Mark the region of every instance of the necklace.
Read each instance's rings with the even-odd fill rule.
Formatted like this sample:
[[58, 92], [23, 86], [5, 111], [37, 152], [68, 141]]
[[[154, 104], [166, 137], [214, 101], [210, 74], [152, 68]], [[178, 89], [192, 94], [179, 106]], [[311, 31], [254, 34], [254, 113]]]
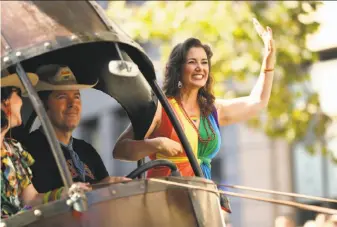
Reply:
[[203, 143], [208, 143], [210, 141], [215, 139], [215, 133], [210, 121], [208, 117], [206, 117], [206, 119], [211, 130], [212, 134], [210, 135], [209, 136], [209, 132], [207, 128], [204, 119], [203, 122], [206, 132], [207, 136], [207, 139], [203, 139], [200, 134], [198, 129], [197, 129], [195, 125], [190, 118], [180, 102], [178, 100], [177, 102], [185, 117], [188, 121], [193, 127], [196, 132], [197, 132], [199, 141]]

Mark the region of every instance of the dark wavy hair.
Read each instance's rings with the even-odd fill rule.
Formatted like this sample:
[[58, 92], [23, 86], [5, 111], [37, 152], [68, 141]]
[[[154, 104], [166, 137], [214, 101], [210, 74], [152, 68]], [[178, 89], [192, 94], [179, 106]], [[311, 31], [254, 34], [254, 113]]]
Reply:
[[[12, 86], [8, 86], [6, 87], [1, 87], [1, 103], [11, 98], [13, 92], [18, 92], [18, 94], [21, 98], [21, 90], [19, 88]], [[8, 123], [8, 118], [4, 111], [2, 109], [1, 112], [1, 129], [9, 127], [8, 126], [9, 122]]]
[[165, 94], [168, 98], [176, 98], [180, 94], [180, 90], [178, 87], [178, 82], [182, 81], [183, 67], [186, 61], [186, 57], [189, 50], [193, 47], [200, 47], [204, 49], [207, 55], [209, 66], [209, 74], [208, 79], [205, 86], [199, 89], [198, 94], [197, 100], [201, 110], [202, 116], [208, 116], [212, 112], [214, 104], [215, 98], [213, 94], [212, 83], [213, 85], [213, 79], [211, 75], [211, 58], [213, 55], [210, 46], [201, 43], [200, 39], [194, 38], [190, 38], [181, 43], [177, 44], [173, 49], [170, 54], [168, 62], [166, 68], [164, 78], [163, 90]]

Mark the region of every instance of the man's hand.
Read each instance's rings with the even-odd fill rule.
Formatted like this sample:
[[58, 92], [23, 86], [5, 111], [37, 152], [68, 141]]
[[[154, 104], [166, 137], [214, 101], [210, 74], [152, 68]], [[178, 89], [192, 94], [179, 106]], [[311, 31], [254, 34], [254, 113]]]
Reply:
[[[81, 189], [83, 189], [84, 192], [87, 192], [92, 190], [92, 188], [90, 184], [91, 183], [76, 182], [75, 184], [75, 181], [72, 187], [77, 189], [74, 190]], [[64, 189], [62, 190], [61, 199], [67, 198], [69, 195], [67, 194], [70, 192]]]
[[124, 177], [118, 177], [110, 176], [109, 183], [116, 183], [121, 182], [130, 181], [133, 179]]
[[120, 177], [110, 176], [105, 178], [99, 183], [115, 183], [124, 182], [131, 181], [132, 179], [124, 177]]

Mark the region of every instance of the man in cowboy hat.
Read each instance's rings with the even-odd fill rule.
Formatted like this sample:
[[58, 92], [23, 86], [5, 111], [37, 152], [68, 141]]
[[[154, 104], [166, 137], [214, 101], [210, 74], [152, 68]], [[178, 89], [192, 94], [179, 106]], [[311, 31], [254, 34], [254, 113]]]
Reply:
[[[74, 181], [87, 182], [94, 184], [100, 182], [114, 182], [126, 180], [128, 178], [120, 177], [110, 177], [97, 151], [89, 144], [84, 141], [72, 137], [72, 133], [79, 123], [82, 109], [81, 100], [80, 89], [90, 88], [95, 86], [97, 82], [93, 84], [79, 84], [70, 67], [53, 64], [39, 67], [36, 72], [39, 77], [39, 82], [35, 87], [45, 107], [48, 116], [51, 122], [66, 159], [68, 166]], [[29, 135], [28, 140], [24, 143], [30, 151], [36, 162], [32, 167], [34, 177], [33, 184], [39, 192], [45, 192], [63, 186], [62, 180], [43, 129], [41, 127]]]

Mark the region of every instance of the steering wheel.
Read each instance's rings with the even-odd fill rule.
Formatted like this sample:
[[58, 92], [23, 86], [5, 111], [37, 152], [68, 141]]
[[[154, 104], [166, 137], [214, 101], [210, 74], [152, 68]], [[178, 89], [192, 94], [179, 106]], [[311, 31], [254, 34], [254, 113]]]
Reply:
[[171, 170], [171, 175], [169, 176], [181, 176], [181, 175], [177, 167], [174, 163], [167, 160], [152, 160], [142, 165], [136, 169], [126, 176], [128, 178], [134, 179], [139, 176], [143, 173], [152, 168], [160, 166], [165, 166], [170, 168]]

